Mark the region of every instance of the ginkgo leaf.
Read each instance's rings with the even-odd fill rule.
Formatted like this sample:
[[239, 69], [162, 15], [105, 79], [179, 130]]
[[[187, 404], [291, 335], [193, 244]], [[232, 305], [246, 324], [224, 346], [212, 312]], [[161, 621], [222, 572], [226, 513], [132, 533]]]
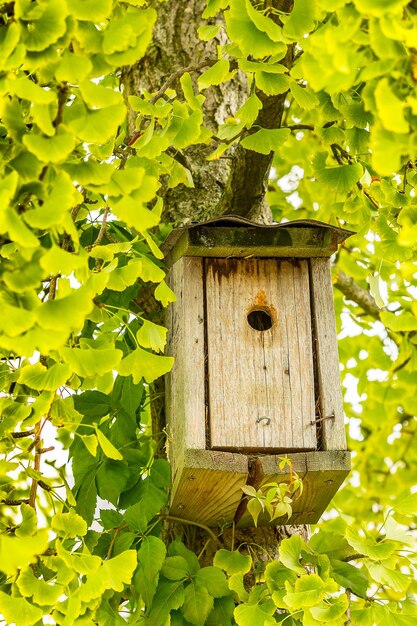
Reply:
[[122, 376], [132, 375], [134, 383], [139, 383], [142, 377], [149, 383], [153, 382], [154, 380], [170, 371], [174, 361], [173, 357], [155, 355], [138, 347], [123, 359], [119, 367], [119, 374]]
[[242, 139], [241, 145], [248, 150], [252, 150], [266, 155], [273, 151], [278, 150], [281, 145], [287, 140], [290, 134], [290, 129], [262, 129]]
[[137, 340], [140, 345], [145, 348], [150, 348], [158, 352], [163, 352], [166, 342], [167, 329], [160, 325], [154, 323], [148, 320], [143, 320], [143, 323], [136, 335]]
[[334, 191], [336, 195], [345, 195], [350, 192], [363, 175], [363, 166], [359, 163], [355, 163], [350, 165], [343, 165], [325, 168], [317, 172], [317, 179], [319, 182], [324, 184]]

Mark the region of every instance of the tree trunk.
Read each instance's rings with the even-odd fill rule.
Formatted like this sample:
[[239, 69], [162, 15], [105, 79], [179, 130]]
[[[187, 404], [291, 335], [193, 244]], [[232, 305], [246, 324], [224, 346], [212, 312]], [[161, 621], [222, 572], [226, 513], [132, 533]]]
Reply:
[[[187, 148], [184, 153], [171, 155], [189, 168], [194, 182], [194, 189], [181, 185], [173, 189], [162, 187], [160, 194], [164, 199], [164, 221], [179, 225], [194, 221], [201, 221], [226, 213], [246, 216], [261, 222], [271, 222], [271, 214], [265, 200], [269, 172], [273, 154], [263, 155], [237, 147], [233, 149], [232, 156], [208, 162], [206, 156], [214, 150], [213, 146], [198, 145]], [[145, 90], [156, 94], [172, 75], [186, 68], [195, 81], [198, 77], [200, 68], [218, 60], [215, 42], [202, 42], [197, 37], [197, 28], [204, 23], [201, 16], [206, 4], [205, 0], [191, 0], [187, 2], [153, 3], [158, 12], [158, 20], [154, 32], [154, 40], [146, 56], [137, 67], [123, 68], [122, 79], [125, 95], [137, 95]], [[272, 526], [238, 530], [234, 528], [214, 529], [218, 544], [204, 530], [194, 526], [170, 522], [165, 530], [167, 538], [180, 535], [185, 544], [201, 557], [202, 564], [211, 564], [214, 553], [221, 546], [230, 549], [240, 549], [250, 553], [258, 563], [277, 558], [279, 542], [284, 538], [298, 533], [307, 536], [306, 526]], [[249, 93], [246, 77], [238, 72], [231, 82], [205, 90], [204, 123], [212, 132], [242, 105]], [[255, 124], [257, 128], [280, 128], [286, 94], [271, 97], [257, 91], [263, 105]], [[164, 428], [163, 417], [160, 403], [154, 403], [154, 430], [160, 434]], [[283, 11], [291, 11], [293, 0], [274, 0], [273, 5]], [[293, 60], [293, 47], [289, 46], [283, 63], [290, 67]], [[137, 131], [133, 112], [129, 121], [129, 135], [133, 136]], [[176, 89], [179, 85], [179, 77], [170, 87]], [[222, 17], [218, 16], [210, 23], [220, 23]], [[225, 43], [225, 35], [219, 34], [220, 43]]]

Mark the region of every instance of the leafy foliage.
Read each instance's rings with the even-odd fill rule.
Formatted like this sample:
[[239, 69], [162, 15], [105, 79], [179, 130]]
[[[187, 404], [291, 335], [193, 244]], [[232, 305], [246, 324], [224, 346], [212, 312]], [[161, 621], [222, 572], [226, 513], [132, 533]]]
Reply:
[[[295, 625], [389, 624], [414, 625], [417, 613], [413, 533], [416, 529], [416, 411], [417, 341], [416, 272], [417, 208], [415, 191], [417, 114], [416, 2], [407, 0], [296, 0], [289, 14], [245, 0], [209, 0], [197, 28], [203, 42], [221, 35], [216, 57], [195, 77], [185, 70], [172, 88], [124, 98], [119, 69], [140, 62], [151, 42], [157, 11], [142, 0], [20, 0], [0, 3], [0, 134], [1, 156], [0, 209], [1, 352], [0, 483], [0, 614], [5, 624], [123, 624], [219, 626], [285, 623]], [[355, 466], [351, 479], [332, 503], [337, 513], [318, 525], [307, 543], [298, 534], [281, 542], [278, 560], [260, 564], [228, 544], [217, 551], [212, 565], [201, 568], [199, 558], [178, 540], [166, 544], [160, 537], [170, 474], [165, 460], [154, 458], [159, 433], [152, 433], [149, 406], [152, 384], [172, 367], [172, 357], [162, 355], [167, 335], [159, 320], [141, 309], [150, 292], [164, 307], [176, 298], [164, 280], [166, 273], [158, 243], [169, 226], [161, 224], [163, 187], [193, 186], [193, 172], [172, 155], [206, 143], [212, 146], [211, 161], [232, 154], [236, 147], [264, 155], [274, 154], [268, 198], [275, 219], [314, 218], [357, 231], [335, 258], [336, 306], [339, 321], [342, 373], [347, 391], [346, 411]], [[246, 101], [215, 131], [204, 127], [204, 108], [208, 91], [233, 79], [238, 69], [251, 87]], [[266, 96], [286, 97], [285, 113], [280, 128], [262, 128], [257, 121]], [[254, 497], [274, 515], [288, 513], [287, 494], [277, 486]], [[73, 471], [58, 459], [57, 448], [68, 452]], [[129, 136], [127, 114], [135, 119], [137, 133]], [[346, 289], [345, 274], [353, 280], [357, 291]]]

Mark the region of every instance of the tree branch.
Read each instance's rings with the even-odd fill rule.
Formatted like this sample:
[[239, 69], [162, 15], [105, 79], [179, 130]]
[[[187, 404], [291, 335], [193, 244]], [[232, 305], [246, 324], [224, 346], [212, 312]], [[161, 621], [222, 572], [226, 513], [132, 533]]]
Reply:
[[352, 301], [362, 308], [365, 313], [378, 321], [380, 318], [380, 309], [376, 303], [375, 300], [368, 290], [361, 287], [350, 277], [340, 270], [336, 276], [335, 286], [347, 299]]

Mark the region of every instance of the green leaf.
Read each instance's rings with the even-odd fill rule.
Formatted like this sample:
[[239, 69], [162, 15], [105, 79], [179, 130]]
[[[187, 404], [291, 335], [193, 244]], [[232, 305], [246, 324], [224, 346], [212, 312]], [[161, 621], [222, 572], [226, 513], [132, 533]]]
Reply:
[[87, 391], [79, 395], [74, 396], [74, 402], [76, 410], [92, 419], [95, 419], [103, 417], [109, 414], [112, 408], [110, 397], [99, 391]]
[[303, 551], [308, 551], [308, 546], [299, 535], [293, 535], [293, 536], [282, 541], [279, 547], [279, 556], [281, 563], [291, 570], [301, 575], [305, 574], [305, 569], [300, 565], [301, 553]]
[[406, 492], [397, 497], [392, 506], [393, 510], [398, 513], [405, 515], [409, 515], [413, 516], [417, 514], [417, 493]]
[[235, 620], [238, 626], [253, 626], [256, 624], [263, 624], [263, 626], [272, 626], [277, 623], [274, 618], [263, 611], [261, 607], [257, 604], [241, 604], [235, 608], [234, 613]]
[[41, 161], [47, 163], [59, 163], [65, 160], [73, 150], [75, 146], [75, 140], [72, 134], [58, 130], [56, 135], [52, 137], [43, 137], [39, 135], [31, 134], [25, 135], [23, 138], [23, 143], [27, 148], [31, 152]]
[[218, 34], [221, 28], [221, 26], [217, 25], [206, 25], [208, 26], [203, 26], [198, 28], [197, 31], [199, 38], [203, 41], [208, 41], [213, 38], [215, 38]]
[[51, 104], [55, 102], [56, 96], [53, 91], [44, 89], [26, 76], [20, 76], [9, 80], [9, 88], [11, 93], [22, 99], [24, 99], [36, 104]]
[[129, 261], [127, 265], [112, 270], [110, 274], [109, 281], [107, 285], [108, 288], [115, 291], [124, 291], [129, 286], [134, 284], [142, 273], [142, 269], [143, 265], [141, 259], [134, 259]]
[[282, 51], [282, 35], [281, 28], [270, 19], [254, 9], [248, 0], [234, 0], [231, 4], [230, 9], [224, 13], [228, 34], [230, 39], [237, 43], [242, 52], [246, 56], [252, 55], [255, 58], [262, 58], [266, 56], [277, 54]]
[[336, 584], [330, 578], [326, 583], [317, 574], [310, 574], [308, 575], [303, 575], [295, 581], [294, 592], [287, 592], [284, 598], [285, 602], [291, 609], [296, 610], [307, 607], [311, 607], [321, 602], [328, 592], [335, 592], [338, 588]]
[[103, 452], [108, 458], [116, 460], [123, 460], [123, 455], [120, 453], [99, 428], [96, 427], [95, 430], [97, 436], [98, 442]]
[[81, 20], [92, 21], [96, 23], [102, 22], [108, 18], [112, 12], [112, 0], [71, 0], [71, 13], [76, 19]]
[[316, 108], [320, 104], [318, 99], [308, 86], [302, 87], [294, 81], [291, 83], [290, 90], [292, 95], [297, 103], [302, 109], [309, 110]]
[[62, 594], [64, 590], [64, 586], [58, 580], [54, 580], [50, 583], [35, 577], [31, 568], [27, 568], [21, 572], [17, 580], [17, 586], [21, 595], [26, 598], [32, 597], [35, 603], [42, 606], [54, 605]]
[[93, 457], [95, 457], [97, 452], [98, 443], [97, 436], [95, 435], [79, 435], [82, 441], [89, 452]]
[[255, 78], [256, 86], [263, 92], [267, 95], [278, 95], [287, 92], [290, 86], [290, 79], [288, 75], [284, 74], [273, 74], [261, 71], [255, 73]]
[[371, 560], [378, 560], [385, 559], [391, 556], [396, 549], [397, 548], [396, 543], [386, 540], [378, 541], [373, 537], [369, 535], [361, 536], [353, 527], [348, 527], [345, 532], [346, 538], [350, 545], [361, 554], [368, 556]]
[[138, 567], [134, 578], [143, 599], [145, 603], [146, 607], [150, 607], [158, 584], [160, 571], [166, 555], [166, 551], [165, 544], [159, 538], [152, 536], [148, 536], [143, 539], [138, 554]]
[[368, 579], [363, 570], [348, 563], [337, 560], [331, 560], [332, 572], [332, 576], [338, 584], [348, 589], [351, 589], [354, 594], [365, 599], [368, 588]]
[[86, 535], [87, 531], [87, 525], [84, 519], [80, 516], [72, 509], [67, 513], [56, 513], [52, 519], [52, 528], [59, 536], [67, 538], [73, 538]]
[[60, 82], [67, 82], [77, 84], [91, 74], [93, 66], [88, 57], [75, 54], [70, 51], [66, 50], [62, 56], [60, 62], [55, 71], [55, 78]]
[[124, 490], [130, 476], [130, 473], [127, 465], [117, 461], [106, 459], [100, 466], [97, 472], [96, 479], [97, 490], [99, 497], [107, 500], [113, 504], [116, 505], [121, 492]]
[[16, 528], [15, 535], [18, 537], [33, 536], [37, 530], [37, 526], [38, 522], [35, 510], [30, 506], [23, 502], [20, 506], [20, 510], [22, 517], [22, 521], [17, 529]]
[[183, 580], [189, 577], [190, 573], [187, 561], [181, 556], [171, 556], [167, 557], [163, 565], [161, 572], [165, 578], [176, 581]]
[[247, 99], [243, 105], [237, 110], [235, 115], [236, 119], [240, 120], [245, 123], [246, 127], [250, 127], [254, 122], [257, 119], [259, 111], [262, 109], [262, 102], [254, 92]]
[[73, 117], [70, 119], [70, 112], [66, 121], [69, 129], [81, 140], [88, 143], [103, 144], [114, 137], [119, 127], [124, 121], [126, 114], [126, 110], [123, 103], [117, 104], [103, 108], [90, 110], [79, 103]]
[[132, 375], [134, 383], [138, 383], [143, 377], [146, 382], [150, 383], [167, 373], [171, 370], [174, 361], [173, 357], [155, 355], [138, 347], [122, 360], [119, 367], [119, 375], [126, 376]]
[[365, 13], [378, 16], [384, 16], [387, 12], [398, 10], [404, 7], [408, 4], [407, 0], [354, 0], [355, 5], [359, 11]]
[[68, 13], [68, 8], [65, 0], [47, 0], [35, 6], [37, 10], [31, 11], [31, 4], [26, 2], [18, 3], [15, 16], [22, 19], [21, 24], [24, 25], [22, 34], [26, 49], [29, 51], [38, 52], [45, 50], [65, 34], [67, 26], [66, 21]]
[[92, 599], [101, 597], [103, 593], [106, 589], [111, 589], [118, 592], [122, 592], [125, 586], [130, 583], [132, 576], [137, 564], [137, 555], [136, 550], [127, 550], [113, 558], [103, 562], [100, 568], [89, 575], [84, 585], [80, 588], [79, 595], [80, 599], [84, 602], [90, 602]]
[[196, 626], [204, 626], [204, 625], [209, 614], [213, 607], [213, 597], [208, 593], [207, 589], [196, 581], [192, 581], [189, 585], [185, 587], [184, 598], [184, 602], [182, 609], [184, 616], [190, 623]]
[[213, 85], [218, 85], [232, 76], [229, 73], [229, 69], [230, 65], [229, 61], [225, 59], [220, 59], [222, 60], [217, 61], [213, 66], [206, 70], [199, 76], [198, 81], [198, 85], [200, 90], [205, 89]]
[[213, 609], [209, 615], [206, 624], [209, 626], [217, 626], [220, 624], [223, 626], [232, 626], [232, 622], [233, 612], [235, 607], [235, 603], [232, 595], [214, 599], [214, 604]]
[[314, 27], [318, 11], [317, 0], [294, 0], [294, 6], [291, 12], [288, 20], [286, 20], [283, 29], [283, 33], [286, 38], [291, 41], [296, 41], [303, 38], [303, 36], [309, 33]]
[[[68, 211], [76, 205], [81, 203], [83, 199], [81, 194], [77, 191], [68, 175], [61, 171], [56, 178], [49, 194], [41, 203], [32, 210], [25, 213], [24, 218], [28, 225], [34, 228], [49, 228], [63, 223], [67, 226], [69, 216]], [[48, 275], [51, 275], [49, 270]]]
[[0, 611], [9, 624], [19, 624], [19, 626], [33, 626], [39, 622], [43, 615], [43, 611], [38, 607], [32, 605], [23, 598], [14, 597], [1, 591], [0, 592]]
[[398, 570], [390, 568], [383, 563], [371, 562], [367, 562], [366, 566], [371, 576], [372, 580], [382, 585], [387, 586], [395, 592], [400, 593], [405, 592], [411, 584], [411, 580], [409, 575]]
[[267, 155], [272, 151], [277, 151], [289, 137], [291, 132], [289, 129], [262, 129], [244, 138], [241, 142], [241, 146], [246, 149], [261, 153]]
[[105, 87], [89, 80], [84, 80], [79, 83], [79, 89], [83, 100], [90, 109], [103, 107], [114, 106], [123, 102], [123, 98], [121, 93]]
[[[166, 502], [166, 493], [161, 489], [157, 488], [151, 480], [148, 478], [139, 482], [133, 495], [135, 496], [134, 501], [137, 503], [128, 507], [125, 514], [125, 519], [130, 529], [134, 532], [145, 532], [148, 522], [152, 520], [160, 511]], [[125, 507], [127, 498], [126, 497], [120, 501], [120, 506]]]
[[396, 133], [409, 133], [409, 125], [404, 117], [404, 110], [405, 104], [401, 99], [397, 98], [391, 89], [387, 78], [382, 78], [378, 83], [375, 90], [375, 100], [378, 113], [383, 126], [387, 130]]
[[4, 534], [0, 536], [0, 570], [8, 576], [12, 576], [16, 574], [19, 569], [23, 568], [36, 561], [38, 555], [42, 554], [48, 548], [48, 530], [42, 529], [34, 535], [19, 537], [8, 536]]
[[72, 373], [71, 367], [67, 364], [61, 364], [57, 363], [48, 368], [40, 363], [38, 362], [33, 365], [27, 365], [20, 370], [19, 383], [40, 391], [47, 390], [54, 391], [66, 383]]
[[208, 566], [202, 568], [196, 573], [195, 580], [205, 587], [210, 595], [216, 598], [219, 598], [225, 596], [230, 595], [230, 591], [227, 582], [226, 577], [219, 567]]
[[408, 332], [417, 330], [417, 318], [410, 312], [402, 312], [398, 315], [387, 311], [382, 311], [380, 314], [382, 323], [390, 329], [396, 332]]
[[230, 551], [225, 549], [221, 549], [216, 552], [213, 563], [216, 567], [226, 571], [227, 575], [230, 576], [234, 574], [245, 574], [249, 572], [252, 565], [252, 561], [250, 556], [241, 554], [237, 551]]
[[168, 582], [164, 581], [159, 583], [154, 598], [150, 612], [148, 617], [147, 626], [161, 626], [166, 623], [166, 621], [171, 610], [180, 608], [184, 602], [184, 589], [182, 581]]
[[361, 178], [363, 174], [363, 167], [360, 163], [323, 168], [317, 172], [317, 180], [321, 183], [327, 186], [335, 192], [336, 196], [346, 196]]
[[176, 296], [172, 290], [168, 286], [164, 280], [162, 280], [155, 290], [154, 293], [155, 298], [162, 303], [165, 308], [169, 303], [176, 301]]
[[164, 327], [149, 321], [150, 320], [143, 320], [143, 324], [136, 335], [137, 340], [140, 345], [145, 348], [150, 348], [158, 352], [163, 352], [166, 342], [167, 329]]
[[326, 602], [321, 605], [315, 606], [310, 608], [309, 611], [314, 618], [320, 622], [330, 623], [333, 621], [341, 619], [346, 617], [346, 611], [348, 607], [348, 599], [344, 593], [337, 598], [329, 598]]
[[247, 509], [249, 513], [252, 517], [255, 527], [257, 526], [257, 523], [259, 515], [263, 510], [263, 507], [260, 501], [255, 497], [250, 499], [249, 500], [247, 504]]

